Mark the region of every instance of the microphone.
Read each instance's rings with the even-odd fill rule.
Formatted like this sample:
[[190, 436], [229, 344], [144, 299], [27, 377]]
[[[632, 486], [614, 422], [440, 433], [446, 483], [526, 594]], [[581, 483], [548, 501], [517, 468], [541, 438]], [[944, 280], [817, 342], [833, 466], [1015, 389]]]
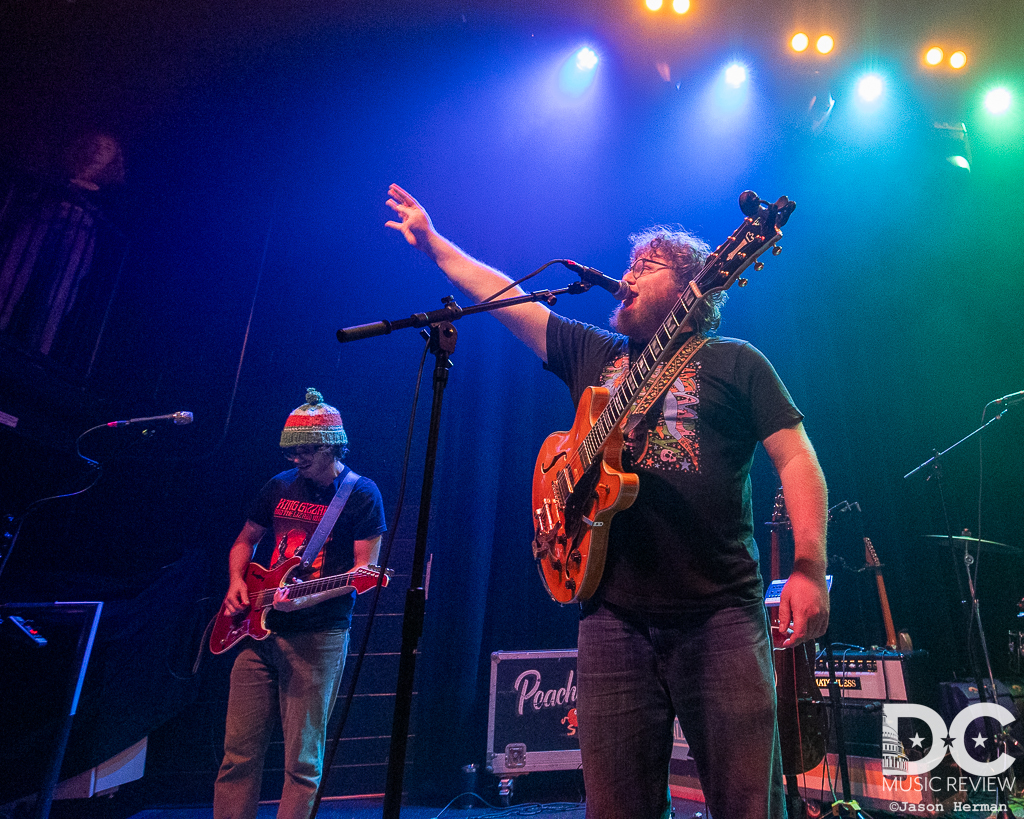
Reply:
[[630, 289], [627, 283], [607, 276], [594, 268], [588, 267], [571, 260], [557, 260], [575, 273], [584, 281], [592, 285], [596, 285], [612, 294], [614, 298], [621, 301], [626, 299], [631, 293]]
[[110, 427], [120, 427], [134, 424], [167, 421], [171, 421], [176, 425], [186, 425], [192, 423], [194, 417], [192, 412], [182, 411], [165, 415], [135, 418], [124, 420], [110, 422], [104, 425]]
[[1019, 403], [1024, 402], [1024, 390], [1006, 395], [992, 402], [997, 405], [1001, 405], [1005, 404], [1009, 406]]

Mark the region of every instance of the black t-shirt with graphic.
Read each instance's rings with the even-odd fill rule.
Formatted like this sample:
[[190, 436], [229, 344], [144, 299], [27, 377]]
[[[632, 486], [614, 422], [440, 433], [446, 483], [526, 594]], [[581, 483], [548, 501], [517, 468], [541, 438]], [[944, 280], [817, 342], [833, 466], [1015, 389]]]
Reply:
[[[253, 503], [248, 516], [251, 521], [271, 531], [273, 535], [271, 565], [296, 554], [312, 536], [344, 477], [349, 471], [347, 466], [330, 486], [325, 487], [300, 476], [295, 468], [276, 475], [264, 486]], [[341, 574], [353, 567], [355, 541], [371, 539], [386, 531], [382, 498], [374, 482], [366, 477], [359, 477], [327, 540], [308, 573], [292, 575], [304, 580]], [[303, 632], [350, 627], [351, 614], [356, 595], [354, 591], [296, 611], [284, 612], [274, 610], [268, 613], [267, 627], [276, 632]]]
[[[627, 440], [624, 460], [639, 477], [639, 495], [632, 506], [613, 517], [605, 574], [595, 598], [635, 611], [666, 613], [706, 610], [758, 601], [763, 593], [754, 538], [749, 473], [757, 443], [780, 429], [795, 427], [803, 418], [769, 361], [750, 344], [736, 339], [712, 338], [691, 359], [664, 396], [659, 410]], [[566, 382], [577, 405], [586, 387], [599, 384], [614, 391], [628, 371], [630, 353], [636, 358], [644, 349], [623, 336], [552, 314], [547, 327], [548, 368]]]

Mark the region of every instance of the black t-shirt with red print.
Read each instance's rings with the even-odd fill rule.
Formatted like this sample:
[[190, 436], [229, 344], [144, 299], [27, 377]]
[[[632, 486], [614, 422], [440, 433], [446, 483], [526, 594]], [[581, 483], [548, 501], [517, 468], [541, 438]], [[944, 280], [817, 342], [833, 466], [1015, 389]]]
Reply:
[[[300, 476], [297, 469], [285, 471], [272, 478], [262, 489], [251, 507], [248, 519], [269, 530], [265, 538], [273, 537], [271, 565], [296, 554], [312, 536], [348, 470], [347, 466], [330, 486], [325, 487]], [[308, 573], [292, 575], [303, 580], [342, 574], [353, 567], [355, 541], [371, 539], [386, 531], [382, 498], [374, 482], [366, 477], [359, 477], [327, 540]], [[355, 591], [300, 610], [290, 612], [270, 611], [266, 625], [275, 632], [316, 631], [350, 627]]]

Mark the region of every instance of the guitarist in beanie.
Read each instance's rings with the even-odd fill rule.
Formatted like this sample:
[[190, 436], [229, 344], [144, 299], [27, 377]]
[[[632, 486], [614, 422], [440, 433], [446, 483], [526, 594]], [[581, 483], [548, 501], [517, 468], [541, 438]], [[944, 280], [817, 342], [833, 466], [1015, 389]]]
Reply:
[[[327, 724], [338, 691], [347, 652], [355, 590], [347, 585], [329, 593], [290, 600], [279, 590], [264, 623], [271, 633], [261, 640], [245, 640], [232, 668], [223, 760], [215, 786], [214, 819], [254, 819], [260, 797], [264, 758], [275, 719], [280, 718], [284, 737], [284, 785], [277, 815], [282, 819], [308, 819], [321, 776]], [[269, 529], [274, 541], [271, 565], [302, 555], [324, 515], [337, 517], [310, 566], [299, 563], [291, 580], [308, 581], [374, 563], [386, 527], [380, 493], [372, 480], [355, 475], [344, 463], [349, 444], [338, 409], [324, 403], [319, 391], [308, 389], [305, 403], [289, 414], [279, 442], [285, 458], [294, 467], [273, 477], [261, 490], [229, 554], [229, 585], [222, 608], [223, 615], [243, 617], [251, 604], [246, 576], [257, 545]]]
[[[495, 315], [567, 384], [579, 410], [573, 432], [549, 435], [569, 438], [589, 422], [587, 400], [596, 403], [610, 392], [613, 401], [635, 388], [626, 374], [671, 318], [679, 329], [678, 348], [666, 347], [663, 369], [652, 369], [623, 419], [611, 422], [594, 466], [566, 478], [553, 502], [536, 490], [560, 470], [565, 477], [590, 452], [542, 449], [534, 482], [535, 556], [540, 564], [581, 531], [595, 543], [564, 495], [615, 515], [611, 521], [591, 519], [589, 529], [609, 530], [593, 590], [571, 577], [547, 586], [554, 599], [567, 590], [580, 604], [577, 711], [588, 819], [661, 819], [670, 815], [668, 784], [674, 717], [678, 717], [697, 767], [708, 810], [715, 819], [780, 819], [786, 817], [771, 646], [753, 530], [749, 472], [758, 443], [762, 444], [779, 473], [789, 507], [795, 550], [794, 568], [782, 593], [780, 621], [786, 647], [822, 636], [828, 623], [829, 604], [825, 573], [826, 491], [823, 475], [792, 398], [766, 358], [746, 342], [716, 337], [722, 292], [686, 303], [686, 294], [696, 292], [709, 261], [708, 246], [681, 230], [655, 228], [636, 236], [610, 331], [562, 318], [536, 301], [498, 310]], [[430, 257], [453, 283], [480, 303], [511, 284], [507, 276], [476, 260], [439, 234], [418, 202], [398, 185], [391, 185], [387, 204], [397, 216], [386, 224]], [[584, 562], [581, 547], [559, 558], [559, 571]], [[579, 437], [603, 429], [601, 418]], [[744, 242], [747, 222], [733, 236]]]

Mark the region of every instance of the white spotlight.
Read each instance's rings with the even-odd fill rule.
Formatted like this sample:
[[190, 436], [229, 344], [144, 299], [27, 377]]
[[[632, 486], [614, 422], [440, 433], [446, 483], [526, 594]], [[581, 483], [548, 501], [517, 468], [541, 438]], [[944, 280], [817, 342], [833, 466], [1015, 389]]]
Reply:
[[577, 52], [576, 63], [577, 68], [583, 71], [590, 71], [598, 64], [598, 56], [590, 47], [583, 47]]
[[725, 82], [733, 88], [737, 88], [743, 84], [747, 78], [746, 67], [739, 63], [733, 63], [726, 68], [725, 73]]
[[868, 74], [861, 78], [857, 86], [857, 91], [860, 98], [866, 102], [875, 102], [881, 95], [884, 88], [882, 78], [876, 74]]

